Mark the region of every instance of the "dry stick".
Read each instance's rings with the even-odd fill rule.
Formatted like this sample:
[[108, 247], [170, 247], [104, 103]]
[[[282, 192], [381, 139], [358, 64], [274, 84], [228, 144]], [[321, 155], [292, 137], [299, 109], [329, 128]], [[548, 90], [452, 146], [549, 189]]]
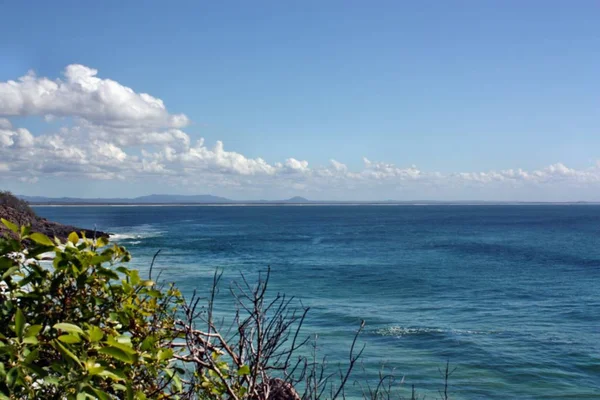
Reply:
[[341, 383], [341, 385], [331, 400], [335, 400], [339, 394], [340, 394], [344, 387], [350, 374], [353, 369], [356, 362], [361, 356], [364, 350], [365, 346], [363, 344], [363, 348], [360, 351], [356, 356], [353, 355], [356, 342], [359, 336], [365, 325], [364, 319], [361, 324], [354, 337], [351, 347], [349, 355], [350, 359], [350, 364], [346, 373]]
[[[293, 338], [290, 350], [287, 355], [287, 357], [284, 363], [284, 365], [287, 369], [291, 357], [296, 348], [296, 342], [301, 328], [304, 322], [306, 316], [309, 310], [309, 307], [306, 307], [303, 313]], [[305, 344], [308, 339], [307, 337], [307, 339], [301, 344]]]
[[444, 373], [438, 367], [438, 370], [444, 379], [444, 389], [443, 394], [440, 390], [439, 393], [443, 396], [443, 400], [449, 400], [448, 393], [448, 385], [449, 377], [453, 374], [457, 367], [456, 367], [451, 371], [449, 371], [449, 360], [447, 360], [447, 361]]
[[270, 272], [270, 267], [267, 273], [267, 277], [265, 283], [264, 289], [261, 290], [261, 286], [262, 284], [260, 274], [259, 275], [259, 281], [256, 290], [253, 294], [254, 294], [254, 317], [256, 325], [257, 337], [257, 346], [256, 361], [254, 366], [253, 377], [249, 391], [250, 393], [254, 393], [256, 385], [256, 380], [258, 376], [258, 370], [261, 363], [262, 350], [263, 342], [263, 330], [260, 328], [262, 327], [261, 320], [262, 299], [266, 289], [266, 283], [268, 280]]
[[157, 257], [161, 251], [161, 249], [159, 249], [154, 255], [152, 259], [151, 264], [149, 270], [149, 280], [153, 279], [152, 278], [152, 271], [155, 261]]
[[222, 275], [222, 272], [215, 271], [215, 273], [213, 277], [213, 283], [211, 291], [211, 296], [209, 301], [208, 316], [208, 332], [209, 334], [213, 325], [213, 313], [214, 299], [217, 291], [217, 287], [219, 283], [220, 279]]

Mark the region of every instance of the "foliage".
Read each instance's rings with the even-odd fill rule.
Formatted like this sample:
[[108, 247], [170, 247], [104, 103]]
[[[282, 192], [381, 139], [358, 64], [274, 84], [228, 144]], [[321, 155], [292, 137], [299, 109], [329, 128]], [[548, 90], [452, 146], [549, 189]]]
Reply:
[[[125, 268], [123, 264], [131, 258], [124, 248], [110, 244], [103, 238], [92, 240], [72, 233], [66, 243], [51, 239], [39, 233], [32, 233], [25, 227], [20, 228], [6, 220], [2, 223], [15, 233], [16, 238], [7, 238], [0, 241], [0, 389], [0, 398], [22, 399], [37, 398], [51, 399], [120, 398], [135, 399], [166, 398], [180, 391], [180, 368], [173, 363], [173, 351], [169, 346], [177, 334], [173, 329], [175, 308], [181, 301], [181, 294], [173, 286], [162, 290], [153, 281], [141, 279], [137, 271]], [[45, 265], [43, 260], [52, 255], [51, 265]]]

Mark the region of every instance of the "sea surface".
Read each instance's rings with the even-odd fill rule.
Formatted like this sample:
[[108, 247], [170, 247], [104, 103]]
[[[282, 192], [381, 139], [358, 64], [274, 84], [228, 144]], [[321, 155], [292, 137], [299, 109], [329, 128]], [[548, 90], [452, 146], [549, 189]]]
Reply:
[[443, 382], [438, 371], [449, 360], [454, 372], [450, 379], [450, 397], [456, 399], [600, 399], [600, 206], [578, 205], [500, 206], [250, 206], [36, 207], [37, 214], [59, 222], [115, 233], [114, 240], [126, 246], [134, 255], [133, 265], [145, 272], [156, 250], [162, 250], [154, 267], [165, 280], [176, 282], [185, 294], [207, 292], [216, 268], [223, 270], [222, 293], [243, 273], [251, 280], [271, 266], [270, 292], [295, 296], [311, 309], [302, 334], [317, 336], [317, 351], [334, 367], [347, 362], [349, 346], [362, 319], [367, 323], [358, 343], [367, 345], [361, 363], [348, 387], [348, 397], [359, 397], [367, 382], [375, 383], [380, 369], [397, 374], [400, 393], [408, 397], [411, 384], [429, 399], [438, 398]]

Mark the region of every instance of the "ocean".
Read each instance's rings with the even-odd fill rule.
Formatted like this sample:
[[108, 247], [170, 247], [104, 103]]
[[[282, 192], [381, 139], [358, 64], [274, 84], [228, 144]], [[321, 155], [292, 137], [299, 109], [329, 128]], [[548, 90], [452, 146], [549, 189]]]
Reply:
[[317, 353], [326, 356], [331, 367], [347, 362], [349, 345], [362, 319], [367, 324], [357, 343], [366, 345], [361, 365], [356, 369], [347, 390], [348, 398], [359, 397], [367, 382], [375, 383], [380, 370], [396, 374], [401, 395], [409, 396], [411, 384], [429, 399], [438, 398], [443, 384], [438, 368], [443, 369], [447, 360], [455, 370], [448, 384], [451, 399], [600, 399], [600, 206], [590, 205], [362, 206], [193, 206], [35, 207], [37, 214], [58, 222], [115, 233], [113, 239], [132, 251], [133, 266], [145, 272], [156, 250], [162, 250], [154, 267], [165, 280], [175, 282], [185, 294], [207, 292], [216, 269], [223, 270], [222, 293], [243, 273], [250, 280], [256, 279], [259, 272], [271, 268], [270, 292], [294, 296], [310, 309], [302, 334], [317, 338]]

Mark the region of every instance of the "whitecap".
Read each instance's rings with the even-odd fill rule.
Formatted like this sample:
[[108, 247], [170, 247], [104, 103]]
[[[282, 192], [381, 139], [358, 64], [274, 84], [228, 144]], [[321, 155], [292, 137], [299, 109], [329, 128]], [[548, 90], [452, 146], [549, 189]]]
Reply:
[[111, 240], [124, 240], [135, 239], [136, 237], [136, 235], [130, 234], [111, 234], [110, 237]]
[[435, 327], [412, 327], [392, 326], [390, 327], [382, 328], [375, 331], [376, 334], [383, 336], [389, 336], [400, 337], [414, 335], [433, 335], [437, 334], [446, 335], [488, 335], [501, 333], [498, 331], [489, 330], [491, 331], [464, 329], [446, 329]]
[[[137, 233], [115, 233], [110, 235], [110, 241], [131, 241], [133, 240], [139, 242], [140, 239], [143, 239], [157, 237], [162, 235], [162, 232], [156, 231], [144, 231]], [[135, 244], [137, 243], [132, 243]]]

